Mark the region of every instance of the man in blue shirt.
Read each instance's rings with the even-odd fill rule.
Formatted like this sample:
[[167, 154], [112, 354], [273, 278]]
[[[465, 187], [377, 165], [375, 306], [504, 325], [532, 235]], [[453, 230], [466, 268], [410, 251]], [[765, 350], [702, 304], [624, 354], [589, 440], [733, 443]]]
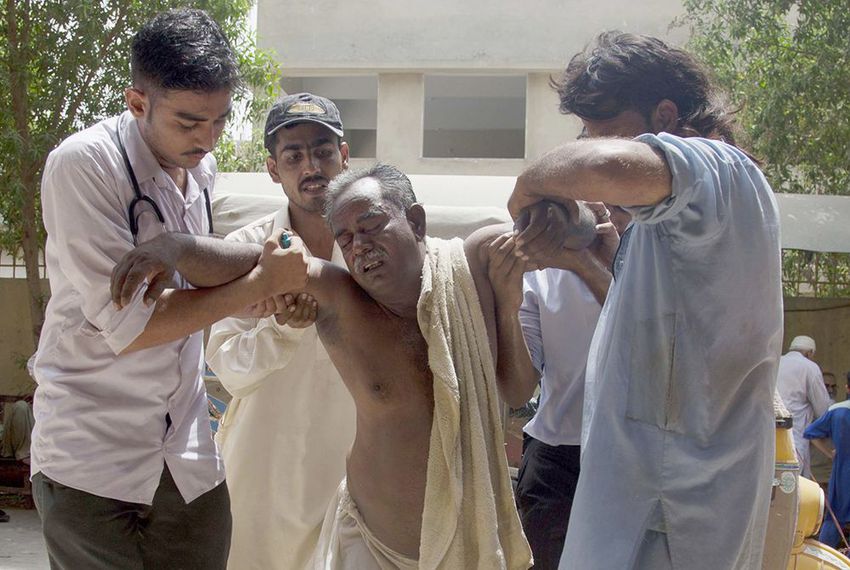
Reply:
[[[519, 177], [508, 207], [513, 215], [546, 199], [569, 205], [574, 200], [599, 201], [628, 210], [634, 218], [613, 263], [614, 276], [588, 353], [583, 420], [581, 471], [560, 566], [561, 570], [759, 568], [761, 564], [774, 458], [774, 416], [772, 402], [782, 335], [782, 304], [778, 209], [772, 191], [753, 160], [733, 145], [732, 119], [719, 104], [708, 76], [692, 56], [651, 37], [609, 31], [571, 61], [559, 86], [562, 110], [579, 116], [590, 139], [561, 146], [541, 157]], [[541, 266], [551, 265], [531, 243], [518, 243], [520, 254]]]
[[[827, 412], [807, 427], [803, 436], [812, 441], [813, 445], [834, 461], [828, 489], [828, 502], [842, 527], [850, 524], [850, 399], [831, 405]], [[826, 514], [819, 537], [820, 541], [835, 548], [842, 546], [841, 535], [831, 516]], [[835, 449], [830, 449], [822, 440], [830, 438]]]

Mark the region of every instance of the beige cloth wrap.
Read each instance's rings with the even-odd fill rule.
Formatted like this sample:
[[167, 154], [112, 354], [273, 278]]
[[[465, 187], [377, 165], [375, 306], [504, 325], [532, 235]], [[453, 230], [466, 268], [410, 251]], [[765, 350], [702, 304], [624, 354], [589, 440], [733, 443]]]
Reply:
[[366, 525], [356, 505], [348, 492], [347, 480], [345, 477], [340, 484], [336, 495], [329, 506], [321, 531], [314, 557], [306, 570], [418, 570], [418, 562], [401, 554], [386, 546], [377, 539]]
[[463, 570], [525, 570], [531, 566], [532, 558], [515, 506], [505, 454], [495, 370], [483, 315], [475, 286], [460, 238], [449, 241], [426, 238], [427, 255], [423, 269], [422, 290], [418, 305], [418, 318], [421, 331], [428, 345], [428, 357], [434, 385], [434, 417], [431, 434], [419, 559], [420, 569]]

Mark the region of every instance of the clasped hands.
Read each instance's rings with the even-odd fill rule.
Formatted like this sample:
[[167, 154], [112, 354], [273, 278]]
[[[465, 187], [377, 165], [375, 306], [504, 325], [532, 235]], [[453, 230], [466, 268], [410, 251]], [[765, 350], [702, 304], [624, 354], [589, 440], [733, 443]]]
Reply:
[[[609, 268], [619, 245], [619, 237], [610, 217], [610, 213], [604, 204], [599, 202], [572, 202], [570, 210], [563, 204], [544, 200], [522, 209], [514, 224], [513, 239], [515, 243], [514, 253], [534, 269], [550, 267], [578, 271], [588, 263], [594, 260]], [[594, 227], [593, 231], [587, 232], [581, 228]]]
[[[290, 291], [278, 293], [247, 307], [243, 311], [233, 316], [244, 318], [265, 318], [273, 315], [277, 323], [282, 326], [287, 325], [293, 328], [306, 328], [315, 322], [318, 312], [318, 304], [312, 296], [304, 292], [298, 293]], [[306, 253], [303, 241], [293, 230], [285, 229], [274, 232], [265, 243], [263, 253], [258, 264], [258, 268], [264, 264], [264, 258], [275, 256], [280, 256], [284, 257], [294, 255], [303, 257]], [[306, 284], [306, 263], [304, 269], [304, 284]]]
[[594, 267], [610, 267], [619, 244], [619, 236], [610, 219], [610, 214], [603, 203], [571, 202], [572, 212], [558, 202], [540, 201], [521, 210], [512, 230], [498, 236], [487, 245], [488, 275], [498, 306], [509, 312], [518, 310], [522, 301], [522, 276], [524, 272], [550, 267], [573, 271], [580, 275]]
[[[291, 230], [276, 230], [265, 243], [253, 269], [245, 276], [260, 286], [251, 289], [264, 291], [269, 294], [232, 316], [246, 318], [264, 318], [274, 315], [278, 324], [298, 328], [309, 326], [317, 317], [318, 307], [314, 298], [306, 293], [296, 293], [307, 285], [307, 254], [302, 240]], [[167, 233], [142, 244], [126, 254], [113, 269], [110, 286], [111, 298], [116, 307], [120, 309], [130, 304], [137, 290], [147, 283], [143, 301], [148, 305], [155, 303], [166, 289], [175, 287], [175, 277], [178, 270], [199, 271], [194, 264], [180, 264], [186, 259], [201, 252], [187, 245], [187, 235]], [[289, 245], [285, 248], [281, 247], [281, 237], [285, 233], [289, 238]], [[203, 250], [204, 258], [210, 257], [209, 251]], [[194, 282], [190, 275], [183, 275], [190, 282]], [[219, 242], [220, 247], [227, 242]]]

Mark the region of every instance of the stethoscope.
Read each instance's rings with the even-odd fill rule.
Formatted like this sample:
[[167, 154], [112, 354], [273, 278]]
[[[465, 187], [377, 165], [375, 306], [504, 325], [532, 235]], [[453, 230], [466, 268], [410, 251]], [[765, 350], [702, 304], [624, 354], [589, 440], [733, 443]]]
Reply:
[[[131, 233], [132, 233], [134, 245], [138, 245], [139, 224], [136, 215], [136, 208], [143, 203], [149, 204], [160, 224], [165, 225], [165, 219], [160, 209], [154, 200], [148, 196], [143, 195], [142, 193], [121, 137], [121, 122], [120, 118], [115, 133], [117, 143], [125, 165], [134, 193], [134, 197], [131, 201], [128, 207], [128, 215]], [[203, 190], [210, 234], [214, 234], [212, 211], [208, 190], [205, 186]]]

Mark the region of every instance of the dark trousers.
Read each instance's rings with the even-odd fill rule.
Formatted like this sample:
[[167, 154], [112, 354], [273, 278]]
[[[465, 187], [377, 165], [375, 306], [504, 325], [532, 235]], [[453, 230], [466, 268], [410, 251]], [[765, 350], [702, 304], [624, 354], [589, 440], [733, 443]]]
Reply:
[[523, 454], [518, 476], [516, 498], [523, 528], [533, 553], [535, 570], [557, 570], [563, 548], [573, 501], [579, 476], [580, 446], [550, 446], [525, 434], [523, 442]]
[[209, 570], [225, 568], [229, 551], [231, 534], [231, 519], [229, 493], [224, 482], [186, 505], [168, 470], [165, 466], [151, 506], [100, 497], [62, 485], [39, 473], [33, 477], [33, 495], [41, 518], [51, 570], [88, 570], [199, 569]]

